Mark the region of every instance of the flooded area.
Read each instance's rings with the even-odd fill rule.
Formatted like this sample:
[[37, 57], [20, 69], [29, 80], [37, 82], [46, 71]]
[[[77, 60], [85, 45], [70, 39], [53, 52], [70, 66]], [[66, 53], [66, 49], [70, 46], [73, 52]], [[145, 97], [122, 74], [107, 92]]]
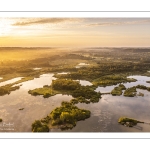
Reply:
[[[150, 105], [150, 101], [149, 96], [150, 98], [150, 92], [143, 90], [137, 89], [137, 93], [141, 91], [144, 95], [144, 97], [137, 96], [135, 97], [124, 97], [123, 95], [119, 96], [113, 96], [109, 94], [105, 95], [102, 95], [102, 97], [98, 103], [87, 105], [89, 104], [77, 104], [78, 107], [90, 110], [91, 112], [91, 117], [88, 119], [84, 121], [80, 121], [78, 122], [76, 127], [71, 130], [68, 130], [68, 132], [97, 132], [149, 132], [150, 130], [150, 125], [146, 124], [139, 124], [132, 128], [126, 127], [119, 124], [118, 125], [118, 121], [119, 117], [123, 116], [131, 118], [135, 118], [139, 120], [143, 121], [147, 123], [150, 123], [150, 108], [149, 110]], [[129, 76], [129, 78], [134, 78], [138, 80], [135, 82], [127, 83], [123, 84], [128, 88], [139, 84], [147, 86], [149, 86], [149, 84], [145, 82], [150, 79], [150, 77], [142, 76]], [[113, 86], [99, 87], [95, 90], [98, 92], [98, 91], [103, 92], [111, 92], [112, 89], [118, 85]]]
[[59, 74], [69, 74], [69, 72], [62, 72], [60, 73], [56, 73]]
[[[150, 77], [145, 76], [141, 76], [137, 75], [135, 76], [128, 76], [128, 78], [133, 78], [137, 80], [136, 82], [132, 82], [122, 83], [124, 84], [126, 88], [128, 88], [139, 85], [144, 85], [149, 87], [150, 85], [150, 84], [145, 81], [149, 81], [150, 79]], [[95, 91], [98, 92], [100, 91], [102, 93], [106, 93], [111, 92], [114, 88], [115, 87], [119, 85], [118, 83], [117, 85], [102, 87], [98, 86]]]
[[41, 70], [43, 68], [33, 68], [33, 70]]
[[[49, 98], [43, 98], [43, 96], [31, 96], [28, 92], [29, 89], [33, 89], [42, 87], [45, 85], [51, 84], [52, 80], [53, 80], [57, 79], [52, 76], [55, 74], [44, 74], [39, 77], [41, 78], [36, 78], [33, 80], [27, 81], [20, 84], [23, 85], [19, 88], [21, 89], [11, 92], [11, 94], [3, 96], [0, 97], [0, 118], [3, 118], [3, 123], [11, 124], [15, 124], [14, 125], [13, 129], [8, 131], [1, 128], [0, 127], [0, 132], [31, 132], [31, 125], [34, 121], [42, 118], [48, 115], [52, 110], [61, 105], [61, 102], [65, 100], [65, 101], [69, 101], [73, 97], [69, 95], [66, 95], [58, 94]], [[24, 108], [23, 110], [19, 110], [20, 108]]]
[[16, 77], [18, 78], [14, 78], [3, 82], [0, 82], [0, 86], [5, 86], [5, 85], [13, 83], [22, 79], [24, 77]]
[[91, 111], [91, 117], [84, 121], [78, 121], [76, 127], [69, 131], [74, 132], [122, 132], [149, 132], [150, 130], [150, 125], [144, 124], [139, 124], [136, 126], [132, 128], [126, 127], [119, 124], [118, 123], [118, 119], [122, 116], [128, 117], [130, 118], [134, 118], [150, 123], [150, 108], [149, 110], [150, 104], [150, 98], [149, 100], [150, 95], [147, 91], [141, 90], [137, 90], [143, 93], [144, 93], [144, 97], [127, 97], [121, 96], [103, 95], [99, 102], [98, 103], [87, 105], [89, 104], [78, 104], [77, 107], [87, 109]]
[[[86, 104], [80, 103], [76, 105], [80, 108], [86, 109], [91, 111], [91, 117], [83, 121], [79, 121], [75, 127], [71, 130], [62, 131], [58, 129], [52, 129], [51, 132], [150, 132], [150, 125], [144, 124], [139, 124], [132, 128], [126, 127], [118, 124], [119, 117], [124, 116], [137, 119], [145, 122], [150, 123], [150, 92], [143, 90], [137, 89], [138, 92], [142, 92], [144, 95], [143, 97], [139, 96], [133, 97], [124, 97], [123, 95], [119, 96], [113, 96], [109, 94], [103, 95], [102, 96], [98, 103], [94, 103]], [[32, 96], [28, 94], [28, 90], [32, 90], [33, 89], [42, 87], [45, 85], [50, 85], [52, 81], [56, 79], [52, 76], [55, 75], [51, 73], [49, 74], [44, 74], [39, 77], [32, 80], [20, 83], [21, 87], [17, 90], [12, 92], [8, 95], [2, 96], [0, 98], [0, 118], [2, 118], [4, 123], [9, 123], [14, 125], [13, 129], [6, 132], [31, 132], [31, 125], [34, 121], [42, 118], [47, 116], [52, 110], [61, 105], [61, 101], [70, 101], [73, 97], [70, 95], [66, 95], [58, 94], [54, 96], [47, 98], [43, 98], [43, 96]], [[135, 82], [127, 83], [123, 84], [128, 88], [139, 84], [144, 85], [149, 87], [150, 84], [145, 82], [150, 80], [150, 77], [142, 76], [129, 76], [129, 78], [134, 78], [138, 80]], [[110, 92], [116, 85], [112, 85], [114, 86], [99, 87], [95, 90], [102, 92]], [[0, 82], [1, 86], [7, 84], [12, 83], [21, 79], [22, 78], [16, 78], [4, 82]], [[89, 81], [83, 80], [79, 80], [81, 85], [93, 85]], [[0, 128], [0, 132], [5, 132], [7, 131]], [[19, 110], [20, 108], [24, 108], [23, 110]]]
[[52, 76], [55, 74], [43, 74], [42, 76], [41, 74], [39, 78], [35, 78], [32, 80], [27, 81], [19, 84], [17, 85], [23, 85], [19, 88], [21, 89], [30, 90], [37, 88], [40, 88], [44, 86], [45, 85], [51, 85], [53, 79], [54, 81], [56, 78]]
[[80, 63], [75, 67], [78, 68], [89, 66], [89, 64], [85, 63]]
[[90, 82], [85, 80], [77, 80], [75, 81], [79, 81], [82, 86], [89, 86], [94, 85]]

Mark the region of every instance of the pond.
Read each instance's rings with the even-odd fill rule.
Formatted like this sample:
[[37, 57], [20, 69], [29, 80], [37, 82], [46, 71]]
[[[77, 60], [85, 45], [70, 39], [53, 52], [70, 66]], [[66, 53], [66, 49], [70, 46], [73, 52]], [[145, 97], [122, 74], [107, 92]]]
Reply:
[[33, 68], [33, 70], [41, 70], [43, 68]]
[[74, 68], [79, 68], [88, 66], [90, 64], [84, 63], [80, 63]]
[[69, 74], [69, 72], [62, 72], [60, 73], [56, 73], [59, 74]]
[[44, 86], [45, 85], [51, 85], [53, 79], [54, 81], [56, 78], [52, 76], [55, 74], [43, 74], [42, 76], [41, 74], [39, 78], [35, 78], [32, 80], [27, 81], [19, 84], [17, 85], [23, 85], [19, 88], [22, 89], [31, 90], [36, 88], [40, 88]]
[[82, 86], [87, 86], [88, 85], [89, 86], [94, 85], [92, 83], [86, 80], [77, 80], [75, 81], [79, 81]]
[[77, 126], [71, 130], [68, 130], [68, 132], [118, 132], [149, 132], [150, 130], [150, 126], [145, 124], [139, 124], [133, 128], [126, 127], [119, 124], [118, 123], [118, 119], [122, 116], [133, 118], [146, 122], [150, 123], [150, 108], [149, 110], [150, 104], [150, 98], [149, 100], [150, 94], [146, 91], [142, 90], [138, 90], [139, 93], [139, 91], [143, 93], [144, 93], [144, 97], [127, 97], [121, 96], [103, 95], [102, 97], [98, 103], [87, 105], [89, 104], [78, 104], [77, 107], [87, 109], [91, 111], [91, 116], [90, 118], [85, 120], [86, 121], [81, 121], [77, 122]]
[[[144, 95], [144, 97], [136, 96], [138, 97], [124, 97], [123, 95], [119, 96], [113, 96], [109, 94], [105, 95], [102, 95], [102, 97], [98, 103], [87, 105], [89, 104], [77, 104], [78, 107], [81, 108], [87, 109], [91, 111], [91, 116], [90, 118], [85, 120], [86, 121], [78, 121], [76, 127], [71, 130], [67, 130], [67, 132], [150, 132], [150, 125], [144, 124], [139, 124], [136, 126], [132, 128], [126, 127], [119, 124], [118, 125], [118, 121], [119, 117], [123, 116], [131, 118], [134, 118], [145, 122], [150, 123], [150, 108], [149, 110], [150, 105], [150, 101], [149, 96], [150, 98], [150, 92], [143, 90], [137, 89], [137, 93], [141, 91]], [[140, 84], [147, 86], [150, 86], [147, 82], [145, 81], [150, 80], [150, 77], [142, 76], [129, 76], [129, 78], [134, 78], [138, 80], [135, 82], [130, 83], [126, 83], [124, 84], [127, 88], [130, 87]], [[98, 92], [98, 91], [105, 92], [111, 92], [111, 90], [116, 86], [107, 86], [105, 87], [99, 87], [95, 90]]]
[[[80, 108], [86, 109], [91, 111], [91, 117], [83, 121], [79, 121], [75, 127], [71, 130], [66, 130], [61, 132], [150, 132], [150, 126], [146, 124], [139, 124], [132, 128], [126, 127], [118, 124], [119, 117], [123, 116], [136, 119], [142, 121], [150, 123], [150, 92], [143, 90], [137, 89], [138, 92], [142, 92], [144, 95], [144, 97], [139, 96], [133, 97], [115, 96], [109, 95], [111, 94], [102, 95], [102, 97], [98, 103], [94, 103], [86, 104], [80, 103], [76, 105]], [[0, 118], [2, 118], [4, 123], [10, 123], [14, 124], [14, 130], [7, 131], [8, 132], [31, 132], [31, 125], [34, 121], [42, 118], [47, 116], [53, 109], [60, 106], [62, 101], [70, 101], [73, 97], [70, 95], [66, 95], [58, 94], [54, 96], [47, 98], [43, 98], [43, 96], [31, 96], [28, 92], [29, 89], [33, 89], [41, 87], [44, 85], [50, 85], [52, 81], [56, 79], [52, 76], [55, 75], [51, 73], [49, 74], [44, 74], [39, 77], [32, 80], [21, 83], [20, 89], [12, 92], [8, 95], [2, 96], [0, 98]], [[141, 84], [143, 85], [150, 86], [146, 81], [150, 81], [150, 77], [142, 76], [130, 76], [128, 77], [137, 79], [137, 82], [127, 83], [123, 84], [127, 87], [131, 87], [135, 85]], [[105, 92], [109, 92], [116, 86], [108, 86], [104, 87], [98, 87], [95, 91]], [[80, 80], [80, 83], [83, 85], [89, 84], [91, 82], [84, 80]], [[58, 129], [52, 129], [51, 132], [60, 132], [60, 130]], [[7, 132], [5, 130], [1, 130], [0, 132]], [[23, 110], [19, 110], [20, 108], [24, 108]]]
[[[48, 115], [52, 110], [61, 105], [61, 102], [65, 100], [65, 101], [69, 101], [73, 98], [72, 97], [71, 95], [66, 95], [58, 94], [49, 98], [43, 98], [43, 96], [31, 96], [28, 92], [29, 89], [33, 89], [37, 88], [42, 87], [45, 85], [51, 84], [52, 80], [57, 79], [52, 76], [55, 74], [44, 74], [39, 77], [41, 78], [36, 78], [33, 80], [27, 81], [20, 84], [23, 85], [19, 88], [21, 89], [11, 92], [11, 94], [3, 96], [0, 97], [0, 118], [4, 119], [3, 120], [3, 123], [14, 124], [13, 130], [2, 130], [0, 127], [0, 132], [31, 132], [31, 125], [34, 121], [42, 118]], [[20, 108], [24, 108], [23, 110], [19, 110]]]
[[[138, 85], [141, 85], [150, 86], [150, 84], [145, 81], [149, 81], [150, 79], [150, 77], [145, 76], [141, 76], [137, 75], [135, 76], [128, 76], [128, 78], [133, 78], [137, 80], [136, 82], [131, 82], [123, 83], [127, 89], [128, 88]], [[102, 87], [98, 86], [95, 91], [98, 92], [100, 91], [102, 93], [106, 93], [111, 92], [114, 88], [115, 87], [119, 85], [118, 83], [117, 85]]]

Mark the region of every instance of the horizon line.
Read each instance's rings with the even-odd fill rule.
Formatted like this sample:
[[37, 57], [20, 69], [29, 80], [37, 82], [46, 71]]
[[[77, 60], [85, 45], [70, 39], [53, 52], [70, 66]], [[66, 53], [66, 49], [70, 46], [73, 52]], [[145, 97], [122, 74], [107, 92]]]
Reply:
[[88, 48], [150, 48], [150, 46], [0, 46], [0, 48], [81, 48], [79, 47]]

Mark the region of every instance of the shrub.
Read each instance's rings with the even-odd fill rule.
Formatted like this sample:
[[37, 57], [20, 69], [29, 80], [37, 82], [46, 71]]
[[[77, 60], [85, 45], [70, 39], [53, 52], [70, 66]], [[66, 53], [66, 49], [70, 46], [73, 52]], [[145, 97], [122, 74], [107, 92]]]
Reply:
[[49, 127], [47, 125], [40, 123], [42, 122], [38, 120], [34, 120], [36, 121], [32, 124], [32, 131], [35, 132], [49, 132]]

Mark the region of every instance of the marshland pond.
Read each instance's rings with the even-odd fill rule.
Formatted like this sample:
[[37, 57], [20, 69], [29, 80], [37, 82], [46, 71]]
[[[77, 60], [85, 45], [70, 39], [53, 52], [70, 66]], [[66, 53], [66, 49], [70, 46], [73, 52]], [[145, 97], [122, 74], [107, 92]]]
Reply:
[[[93, 47], [80, 49], [76, 48], [69, 49], [61, 48], [34, 48], [6, 48], [0, 48], [0, 51], [4, 54], [0, 56], [0, 132], [150, 132], [150, 66], [150, 48], [97, 48]], [[127, 117], [136, 119], [144, 122], [132, 127], [128, 127], [117, 122], [120, 117]], [[26, 51], [32, 55], [30, 58], [25, 56]]]

